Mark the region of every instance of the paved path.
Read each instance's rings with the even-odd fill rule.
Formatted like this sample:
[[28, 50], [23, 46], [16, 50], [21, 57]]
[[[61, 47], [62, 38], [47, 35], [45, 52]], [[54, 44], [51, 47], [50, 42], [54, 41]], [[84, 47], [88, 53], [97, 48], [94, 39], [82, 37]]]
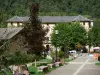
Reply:
[[56, 70], [53, 71], [48, 74], [45, 75], [100, 75], [100, 66], [96, 66], [93, 60], [93, 57], [88, 55], [89, 54], [84, 54], [80, 57], [79, 57], [76, 59], [70, 62], [69, 64], [56, 69]]

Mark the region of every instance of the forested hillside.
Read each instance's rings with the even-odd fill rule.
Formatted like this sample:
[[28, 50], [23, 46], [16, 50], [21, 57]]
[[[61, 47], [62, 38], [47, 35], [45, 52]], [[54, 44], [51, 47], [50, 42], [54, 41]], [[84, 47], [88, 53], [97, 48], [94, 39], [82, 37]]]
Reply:
[[17, 15], [20, 16], [27, 16], [29, 13], [29, 5], [30, 5], [32, 1], [34, 2], [38, 2], [40, 5], [40, 13], [38, 14], [43, 15], [78, 15], [76, 14], [88, 15], [95, 18], [100, 18], [100, 0], [4, 0], [0, 0], [0, 24], [1, 26], [3, 22], [3, 25], [7, 19], [12, 17], [13, 16]]

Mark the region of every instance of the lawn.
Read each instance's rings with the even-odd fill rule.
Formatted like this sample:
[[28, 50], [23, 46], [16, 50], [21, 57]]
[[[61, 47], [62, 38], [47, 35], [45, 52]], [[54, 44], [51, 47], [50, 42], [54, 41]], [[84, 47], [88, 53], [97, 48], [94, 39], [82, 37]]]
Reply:
[[57, 68], [51, 68], [53, 69], [49, 68], [48, 68], [47, 72], [43, 73], [45, 72], [37, 72], [37, 68], [33, 67], [35, 66], [33, 65], [29, 67], [28, 68], [28, 69], [30, 73], [30, 75], [46, 75], [44, 74], [50, 72], [55, 69]]
[[66, 57], [65, 62], [70, 62], [72, 60], [68, 58], [67, 59]]
[[95, 62], [95, 66], [96, 65], [100, 66], [100, 62]]
[[[43, 72], [37, 72], [37, 68], [34, 67], [35, 64], [31, 65], [33, 66], [28, 67], [29, 71], [31, 74], [29, 75], [44, 75], [46, 74]], [[49, 63], [52, 63], [52, 60], [48, 59], [42, 59], [36, 62], [43, 62], [41, 63], [37, 63], [37, 66], [46, 65]], [[53, 68], [48, 68], [48, 71], [45, 73], [51, 72], [51, 71], [57, 69], [55, 68], [59, 68], [57, 67]], [[72, 61], [68, 58], [66, 58], [65, 61], [67, 62]]]
[[36, 62], [42, 62], [51, 63], [53, 61], [49, 59], [42, 59]]
[[[52, 63], [52, 60], [48, 59], [42, 59], [39, 61], [37, 62], [41, 62]], [[71, 60], [72, 59], [66, 58], [65, 57], [65, 62], [70, 62]]]
[[[35, 64], [31, 65], [33, 66], [28, 67], [30, 74], [31, 75], [45, 75], [45, 73], [41, 72], [37, 72], [37, 68], [34, 67]], [[52, 63], [52, 60], [48, 59], [42, 59], [38, 61], [37, 62], [37, 66], [46, 65], [49, 63]], [[50, 70], [52, 69], [48, 69], [48, 72], [52, 71]], [[39, 62], [40, 62], [40, 63], [39, 64]]]

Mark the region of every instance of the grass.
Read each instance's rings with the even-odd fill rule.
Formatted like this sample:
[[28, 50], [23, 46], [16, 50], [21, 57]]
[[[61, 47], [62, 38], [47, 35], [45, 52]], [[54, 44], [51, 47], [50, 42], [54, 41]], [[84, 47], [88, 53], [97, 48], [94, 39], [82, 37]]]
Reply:
[[41, 72], [37, 72], [37, 67], [36, 69], [33, 65], [29, 67], [28, 68], [28, 69], [30, 73], [30, 75], [45, 75], [45, 74]]
[[37, 68], [33, 67], [35, 66], [31, 66], [29, 67], [28, 68], [28, 69], [30, 73], [30, 75], [46, 75], [44, 74], [50, 72], [55, 69], [57, 68], [48, 68], [47, 72], [43, 73], [45, 72], [37, 72]]
[[[30, 75], [44, 75], [49, 72], [52, 72], [50, 71], [57, 69], [55, 68], [59, 68], [60, 67], [48, 68], [48, 69], [45, 73], [43, 72], [39, 72], [38, 73], [37, 68], [34, 67], [34, 63], [32, 66], [28, 67], [28, 69], [30, 73]], [[45, 59], [39, 61], [44, 62], [48, 62], [48, 63], [38, 64], [37, 65], [37, 66], [46, 65], [49, 63], [50, 63], [51, 63], [51, 60]], [[68, 58], [67, 61], [69, 61]]]
[[100, 62], [97, 62], [94, 64], [100, 66]]
[[42, 59], [37, 62], [42, 62], [51, 63], [53, 61], [49, 59]]
[[12, 73], [8, 71], [7, 73], [6, 71], [6, 75], [12, 75]]
[[[47, 72], [43, 73], [45, 72], [39, 72], [38, 73], [37, 68], [33, 67], [35, 66], [33, 65], [29, 67], [28, 68], [28, 69], [30, 73], [30, 75], [44, 75], [49, 72], [51, 72], [51, 71], [56, 69], [57, 68], [59, 67], [52, 68], [48, 68]], [[7, 70], [6, 75], [12, 75], [12, 74], [9, 70], [8, 72]], [[2, 73], [0, 73], [0, 75], [5, 75]]]
[[[46, 74], [43, 72], [37, 72], [37, 68], [34, 67], [34, 63], [32, 66], [28, 67], [28, 69], [30, 73], [30, 75], [44, 75]], [[45, 62], [47, 63], [44, 63], [39, 64], [39, 63], [36, 65], [38, 66], [43, 65], [47, 65], [47, 64], [52, 62], [52, 60], [48, 59], [42, 59], [36, 62]], [[51, 72], [51, 71], [57, 69], [55, 68], [59, 68], [60, 67], [57, 67], [53, 68], [48, 68], [48, 71], [45, 73]], [[67, 59], [66, 57], [65, 62], [70, 62], [71, 61], [68, 57]], [[9, 71], [7, 71], [6, 73], [7, 75], [11, 75], [13, 74]], [[100, 65], [100, 62], [99, 62], [97, 63], [96, 64], [96, 65]], [[2, 74], [0, 73], [0, 75], [4, 75]]]
[[67, 59], [66, 57], [65, 62], [70, 62], [72, 60], [68, 58]]

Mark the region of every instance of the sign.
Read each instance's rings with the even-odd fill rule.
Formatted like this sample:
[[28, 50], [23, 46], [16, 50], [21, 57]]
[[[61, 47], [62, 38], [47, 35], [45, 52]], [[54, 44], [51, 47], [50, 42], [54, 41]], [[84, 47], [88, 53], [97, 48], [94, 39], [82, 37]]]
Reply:
[[100, 53], [94, 53], [94, 57], [93, 58], [94, 60], [98, 60], [98, 56], [100, 56]]

